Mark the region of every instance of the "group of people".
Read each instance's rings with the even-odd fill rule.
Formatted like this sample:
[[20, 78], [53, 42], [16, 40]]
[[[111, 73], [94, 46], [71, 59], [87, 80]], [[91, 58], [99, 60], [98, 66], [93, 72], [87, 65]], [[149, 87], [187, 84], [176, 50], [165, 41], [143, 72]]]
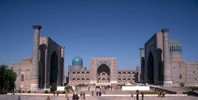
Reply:
[[[72, 100], [79, 100], [79, 96], [78, 96], [77, 92], [75, 92], [72, 97]], [[80, 94], [80, 98], [84, 100], [85, 100], [85, 92], [81, 92]]]
[[158, 96], [159, 97], [165, 97], [166, 92], [164, 91], [159, 91]]
[[77, 92], [75, 92], [72, 97], [72, 100], [79, 100], [79, 96], [78, 96]]
[[101, 96], [102, 95], [101, 91], [96, 91], [96, 96]]
[[[140, 94], [139, 90], [136, 90], [136, 100], [140, 100], [139, 98], [139, 94]], [[144, 94], [145, 93], [141, 92], [141, 100], [145, 100], [144, 99]], [[131, 91], [131, 96], [132, 100], [134, 99], [133, 93]]]

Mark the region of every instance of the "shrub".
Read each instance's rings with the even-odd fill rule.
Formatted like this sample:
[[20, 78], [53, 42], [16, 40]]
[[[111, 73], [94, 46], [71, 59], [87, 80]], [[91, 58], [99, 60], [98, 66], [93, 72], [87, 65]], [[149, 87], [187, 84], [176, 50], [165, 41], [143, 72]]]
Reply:
[[180, 86], [183, 87], [186, 85], [184, 83], [180, 83]]
[[46, 91], [45, 89], [44, 93], [48, 93], [47, 89]]
[[186, 87], [193, 90], [198, 90], [198, 87], [196, 86], [189, 86], [191, 87]]
[[73, 91], [73, 88], [70, 86], [65, 86], [65, 91], [70, 92], [68, 91]]
[[55, 92], [57, 88], [56, 84], [52, 84], [54, 85], [51, 85], [50, 90], [50, 92]]

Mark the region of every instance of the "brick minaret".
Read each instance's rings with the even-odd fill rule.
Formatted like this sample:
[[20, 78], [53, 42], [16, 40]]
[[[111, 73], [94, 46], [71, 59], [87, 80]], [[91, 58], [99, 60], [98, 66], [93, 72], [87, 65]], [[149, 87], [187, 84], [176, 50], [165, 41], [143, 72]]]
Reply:
[[163, 85], [166, 86], [171, 86], [172, 84], [171, 76], [170, 61], [170, 53], [169, 46], [168, 35], [169, 29], [167, 28], [163, 29], [161, 31], [163, 35], [163, 55], [164, 69], [164, 78]]
[[145, 71], [145, 63], [144, 58], [145, 60], [145, 56], [144, 51], [145, 53], [144, 48], [140, 48], [140, 59], [141, 71], [140, 80], [141, 82], [145, 82], [145, 76], [146, 78], [145, 74], [146, 76]]
[[60, 85], [61, 85], [65, 84], [63, 83], [66, 82], [64, 76], [64, 69], [65, 71], [64, 62], [64, 57], [65, 51], [64, 53], [65, 47], [61, 47], [61, 63], [62, 61], [61, 66], [63, 66], [63, 68], [61, 72], [61, 80], [63, 80]]
[[38, 89], [38, 80], [39, 82], [38, 75], [39, 60], [39, 44], [40, 32], [41, 26], [39, 25], [34, 25], [32, 26], [34, 31], [33, 45], [33, 49], [32, 64], [32, 71], [31, 80], [32, 78], [31, 83], [31, 91], [39, 90]]

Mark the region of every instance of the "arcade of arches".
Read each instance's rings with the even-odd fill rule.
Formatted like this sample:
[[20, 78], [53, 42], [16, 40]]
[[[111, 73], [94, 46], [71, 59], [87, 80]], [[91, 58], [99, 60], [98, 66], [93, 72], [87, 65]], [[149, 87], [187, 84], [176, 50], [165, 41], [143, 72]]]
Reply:
[[[71, 85], [85, 84], [90, 85], [104, 85], [102, 86], [116, 84], [120, 85], [122, 84], [133, 83], [138, 82], [138, 72], [135, 70], [118, 70], [117, 67], [117, 59], [115, 58], [92, 58], [91, 61], [91, 66], [90, 70], [85, 67], [82, 66], [82, 58], [78, 57], [76, 58], [75, 56], [72, 63], [75, 65], [69, 66], [68, 75], [69, 77], [68, 84]], [[81, 62], [80, 64], [79, 62], [80, 60]], [[79, 60], [76, 60], [77, 58]], [[76, 62], [74, 61], [78, 61]]]

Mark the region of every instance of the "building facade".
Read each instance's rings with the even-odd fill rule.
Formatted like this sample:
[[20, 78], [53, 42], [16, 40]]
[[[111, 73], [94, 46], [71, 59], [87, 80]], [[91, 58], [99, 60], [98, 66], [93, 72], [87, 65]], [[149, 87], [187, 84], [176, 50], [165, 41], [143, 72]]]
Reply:
[[135, 70], [118, 70], [117, 62], [117, 58], [91, 58], [91, 66], [89, 71], [87, 68], [83, 67], [83, 61], [81, 57], [75, 57], [72, 61], [72, 66], [69, 66], [68, 74], [69, 78], [69, 85], [73, 85], [74, 86], [79, 84], [96, 85], [121, 85], [129, 83], [133, 83], [138, 82], [138, 72]]
[[189, 62], [185, 61], [182, 57], [182, 47], [180, 43], [178, 41], [174, 40], [169, 40], [168, 35], [169, 29], [162, 29], [161, 32], [158, 32], [151, 37], [144, 45], [144, 48], [140, 48], [140, 55], [141, 73], [140, 78], [141, 76], [141, 82], [152, 84], [157, 84], [167, 86], [179, 86], [183, 85], [188, 86], [196, 86], [198, 85], [198, 81], [196, 77], [198, 77], [198, 62]]
[[34, 31], [33, 46], [33, 56], [28, 58], [23, 59], [21, 62], [15, 63], [10, 67], [17, 73], [16, 87], [17, 91], [18, 89], [26, 91], [32, 90], [30, 91], [35, 91], [39, 89], [43, 89], [48, 88], [52, 85], [54, 84], [59, 85], [63, 85], [64, 71], [64, 47], [61, 46], [51, 39], [52, 38], [46, 37], [40, 37], [40, 32], [41, 26], [39, 25], [34, 25], [33, 27]]

